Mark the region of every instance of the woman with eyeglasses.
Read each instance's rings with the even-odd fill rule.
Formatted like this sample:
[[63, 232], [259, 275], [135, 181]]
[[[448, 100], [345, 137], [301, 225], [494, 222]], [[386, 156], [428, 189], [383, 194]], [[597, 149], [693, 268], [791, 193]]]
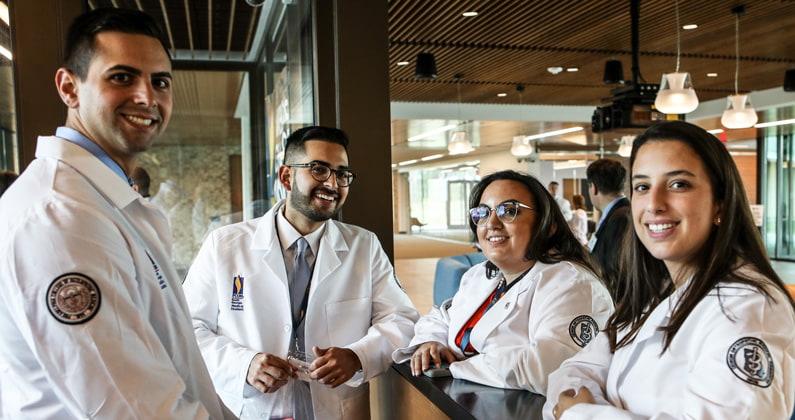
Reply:
[[558, 367], [562, 361], [576, 353], [597, 335], [613, 310], [612, 300], [606, 288], [598, 278], [586, 250], [574, 237], [553, 198], [535, 177], [513, 171], [502, 171], [484, 177], [474, 188], [471, 196], [470, 225], [487, 260], [465, 272], [456, 295], [420, 319], [415, 326], [415, 335], [409, 346], [393, 352], [393, 361], [400, 363], [410, 359], [412, 374], [416, 376], [436, 366], [448, 365], [453, 377], [501, 388], [525, 389], [545, 395], [548, 374]]
[[603, 334], [549, 377], [549, 393], [544, 410], [545, 418], [576, 419], [790, 419], [795, 397], [795, 313], [792, 299], [770, 264], [759, 231], [755, 226], [738, 169], [723, 143], [699, 127], [683, 122], [668, 122], [651, 127], [635, 139], [630, 159], [631, 211], [634, 229], [629, 230], [623, 249], [621, 278], [625, 283], [623, 295], [618, 296], [616, 311]]

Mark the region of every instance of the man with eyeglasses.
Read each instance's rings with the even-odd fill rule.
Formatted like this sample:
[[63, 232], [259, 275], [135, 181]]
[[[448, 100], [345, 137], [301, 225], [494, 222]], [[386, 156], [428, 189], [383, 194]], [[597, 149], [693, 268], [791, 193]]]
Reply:
[[[332, 419], [369, 418], [369, 392], [366, 382], [390, 368], [392, 351], [409, 343], [418, 313], [396, 279], [394, 271], [375, 234], [362, 228], [332, 220], [339, 212], [356, 177], [347, 164], [348, 135], [335, 128], [314, 126], [300, 129], [288, 136], [285, 148], [285, 164], [279, 168], [279, 182], [287, 191], [287, 196], [262, 217], [215, 230], [206, 240], [187, 276], [184, 286], [199, 344], [219, 394], [231, 410], [242, 417], [261, 418]], [[299, 359], [306, 355], [307, 365], [298, 372]], [[303, 277], [309, 277], [309, 284], [301, 283]]]

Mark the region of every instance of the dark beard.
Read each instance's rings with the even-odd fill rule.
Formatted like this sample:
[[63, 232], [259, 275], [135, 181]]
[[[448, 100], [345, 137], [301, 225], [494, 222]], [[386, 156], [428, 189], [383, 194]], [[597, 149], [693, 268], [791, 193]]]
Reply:
[[[296, 210], [309, 219], [318, 222], [322, 222], [336, 217], [340, 210], [340, 206], [337, 206], [334, 211], [328, 212], [323, 212], [319, 210], [311, 205], [312, 195], [308, 195], [299, 190], [295, 184], [294, 184], [291, 192], [290, 193], [289, 202], [292, 208]], [[337, 194], [325, 189], [321, 189], [324, 193], [329, 195], [338, 196]], [[315, 193], [313, 189], [312, 194]]]

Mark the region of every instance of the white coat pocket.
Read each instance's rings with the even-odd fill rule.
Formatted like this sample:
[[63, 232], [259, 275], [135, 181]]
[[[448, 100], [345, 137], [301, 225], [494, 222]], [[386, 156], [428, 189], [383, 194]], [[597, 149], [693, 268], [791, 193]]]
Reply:
[[371, 303], [369, 297], [359, 298], [335, 302], [326, 304], [326, 317], [327, 329], [330, 333], [330, 346], [338, 347], [342, 347], [361, 339], [364, 336], [371, 325]]

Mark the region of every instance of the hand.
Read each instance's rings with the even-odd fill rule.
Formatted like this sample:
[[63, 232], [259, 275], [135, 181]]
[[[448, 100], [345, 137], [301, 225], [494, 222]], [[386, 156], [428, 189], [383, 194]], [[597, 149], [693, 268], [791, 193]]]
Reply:
[[437, 342], [426, 342], [419, 346], [411, 358], [411, 370], [413, 376], [418, 376], [431, 368], [432, 361], [438, 369], [446, 362], [448, 364], [456, 361], [456, 357], [448, 347], [441, 343]]
[[247, 383], [264, 393], [272, 393], [276, 391], [287, 383], [289, 378], [294, 377], [296, 368], [292, 366], [285, 360], [271, 354], [258, 353], [252, 360], [249, 367], [247, 377]]
[[313, 351], [317, 357], [310, 365], [310, 377], [317, 380], [322, 384], [335, 388], [349, 380], [362, 366], [358, 357], [352, 350], [338, 347], [330, 347], [323, 350], [314, 345]]
[[556, 420], [560, 418], [567, 409], [577, 404], [584, 403], [594, 403], [595, 401], [590, 391], [585, 387], [580, 387], [579, 391], [575, 394], [575, 390], [571, 389], [562, 392], [559, 396], [558, 404], [553, 408], [553, 414]]

